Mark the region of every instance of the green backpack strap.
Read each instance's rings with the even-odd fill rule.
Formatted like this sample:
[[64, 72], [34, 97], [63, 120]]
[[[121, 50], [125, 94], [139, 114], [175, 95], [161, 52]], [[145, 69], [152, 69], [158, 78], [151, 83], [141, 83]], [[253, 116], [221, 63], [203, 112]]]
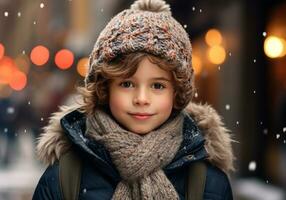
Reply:
[[[82, 165], [81, 161], [77, 155], [73, 151], [69, 151], [61, 156], [59, 163], [59, 168], [60, 186], [62, 195], [64, 200], [77, 200], [79, 195], [80, 184], [81, 178]], [[187, 181], [185, 191], [185, 200], [203, 200], [204, 188], [205, 188], [206, 174], [207, 169], [206, 165], [203, 161], [199, 161], [191, 164], [188, 169]]]
[[82, 164], [80, 158], [72, 151], [68, 151], [60, 157], [59, 164], [59, 171], [60, 185], [62, 196], [64, 200], [77, 200], [79, 195], [80, 184], [81, 180]]
[[205, 188], [206, 174], [207, 168], [206, 164], [202, 161], [198, 161], [189, 165], [187, 179], [185, 191], [185, 199], [188, 200], [203, 200], [204, 188]]

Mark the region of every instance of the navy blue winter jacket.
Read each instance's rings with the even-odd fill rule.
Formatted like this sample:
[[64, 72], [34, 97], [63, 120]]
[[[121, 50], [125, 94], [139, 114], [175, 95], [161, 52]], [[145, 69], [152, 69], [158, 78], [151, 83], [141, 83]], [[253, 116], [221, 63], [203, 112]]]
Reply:
[[[121, 178], [116, 168], [112, 162], [109, 153], [100, 143], [85, 137], [85, 115], [77, 110], [68, 113], [62, 112], [59, 118], [60, 114], [56, 115], [51, 119], [49, 127], [45, 128], [46, 132], [42, 136], [39, 145], [40, 151], [43, 160], [51, 157], [52, 153], [56, 154], [60, 145], [67, 144], [76, 151], [82, 160], [83, 164], [83, 168], [80, 187], [79, 199], [84, 200], [107, 200], [111, 199], [117, 185], [120, 182]], [[183, 141], [174, 159], [163, 169], [166, 175], [177, 191], [181, 200], [185, 200], [185, 189], [188, 166], [197, 161], [204, 160], [207, 165], [206, 184], [205, 182], [204, 197], [205, 200], [229, 200], [233, 199], [231, 186], [227, 175], [220, 169], [208, 161], [209, 156], [205, 146], [205, 140], [210, 137], [202, 137], [208, 134], [215, 134], [211, 131], [203, 128], [204, 134], [193, 118], [198, 118], [190, 114], [184, 118], [183, 133]], [[33, 200], [58, 200], [62, 199], [62, 195], [60, 191], [59, 178], [59, 166], [55, 155], [51, 160], [49, 166], [41, 177], [36, 188], [33, 196]], [[217, 130], [225, 130], [218, 127], [213, 127]], [[218, 134], [229, 134], [227, 133], [215, 133]]]

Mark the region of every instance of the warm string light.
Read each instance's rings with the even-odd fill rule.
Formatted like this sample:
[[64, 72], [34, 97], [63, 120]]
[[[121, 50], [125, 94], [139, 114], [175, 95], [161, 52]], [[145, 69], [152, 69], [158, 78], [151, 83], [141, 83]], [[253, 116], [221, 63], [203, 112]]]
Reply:
[[71, 67], [74, 61], [74, 55], [70, 50], [66, 49], [61, 49], [63, 50], [58, 51], [55, 56], [55, 63], [57, 67], [63, 70], [67, 69]]
[[265, 39], [264, 44], [264, 51], [266, 55], [270, 58], [278, 58], [282, 57], [286, 55], [286, 42], [283, 38], [275, 36], [269, 36]]
[[[225, 62], [226, 56], [226, 51], [223, 45], [223, 37], [221, 33], [218, 29], [209, 29], [206, 33], [204, 37], [204, 40], [206, 44], [206, 49], [203, 48], [203, 53], [196, 54], [194, 53], [192, 56], [192, 63], [194, 70], [195, 75], [199, 75], [203, 72], [203, 68], [206, 66], [210, 65], [210, 63], [213, 65], [219, 65]], [[205, 46], [200, 44], [198, 48], [198, 50], [203, 46]], [[196, 46], [194, 46], [194, 50], [193, 52], [196, 52]], [[206, 62], [205, 56], [207, 58], [208, 62]]]
[[34, 64], [38, 66], [42, 66], [47, 63], [47, 62], [49, 58], [49, 54], [50, 54], [48, 49], [45, 46], [39, 45], [35, 47], [34, 47], [31, 52], [30, 57], [30, 58], [33, 63]]
[[21, 71], [20, 71], [18, 67], [12, 58], [5, 56], [0, 60], [0, 83], [4, 85], [8, 85], [14, 90], [19, 91], [25, 88], [25, 87], [27, 83], [27, 78], [26, 74]]
[[15, 71], [16, 71], [16, 67], [15, 67], [13, 59], [7, 56], [4, 56], [0, 61], [0, 84], [9, 84]]
[[25, 88], [25, 87], [27, 83], [27, 78], [26, 74], [18, 70], [16, 71], [15, 71], [11, 80], [9, 84], [11, 88], [17, 91], [20, 91]]
[[220, 32], [216, 29], [210, 29], [206, 34], [205, 36], [205, 40], [208, 45], [211, 46], [221, 45], [222, 41], [222, 36]]
[[222, 44], [223, 39], [221, 33], [216, 29], [211, 29], [206, 33], [205, 38], [205, 42], [208, 44], [209, 48], [207, 51], [207, 56], [210, 62], [217, 65], [218, 64], [222, 64], [225, 60], [226, 56], [226, 52]]
[[211, 63], [216, 64], [221, 64], [225, 61], [226, 55], [225, 49], [221, 46], [219, 45], [215, 45], [217, 46], [213, 46], [208, 49], [207, 54], [208, 57], [211, 62]]
[[77, 67], [77, 71], [82, 77], [86, 77], [85, 76], [88, 70], [88, 65], [89, 59], [85, 57], [86, 58], [81, 58], [78, 62]]
[[[1, 93], [0, 98], [5, 98], [11, 96], [12, 90], [17, 91], [21, 91], [26, 87], [28, 79], [27, 75], [30, 69], [30, 62], [37, 66], [43, 66], [49, 61], [50, 57], [50, 52], [48, 48], [42, 45], [38, 45], [33, 48], [32, 49], [29, 56], [24, 53], [18, 55], [15, 59], [5, 56], [5, 49], [4, 45], [0, 42], [0, 89]], [[69, 68], [73, 65], [74, 61], [74, 56], [73, 52], [67, 49], [61, 49], [55, 54], [54, 61], [56, 66], [60, 69], [64, 70]], [[85, 57], [78, 60], [77, 66], [77, 70], [78, 74], [84, 77], [88, 70], [88, 59], [89, 58]]]

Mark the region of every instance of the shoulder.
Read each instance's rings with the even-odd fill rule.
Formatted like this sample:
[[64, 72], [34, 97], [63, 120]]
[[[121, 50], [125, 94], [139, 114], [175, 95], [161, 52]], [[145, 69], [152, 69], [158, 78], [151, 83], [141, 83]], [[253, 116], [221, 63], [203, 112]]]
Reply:
[[59, 177], [58, 162], [57, 162], [52, 165], [47, 167], [47, 168], [41, 177], [37, 185], [33, 195], [33, 200], [52, 199], [61, 199], [61, 196], [59, 182]]
[[209, 163], [207, 163], [207, 170], [205, 188], [205, 196], [210, 199], [227, 199], [225, 200], [233, 199], [232, 194], [232, 190], [229, 178], [222, 170], [215, 166]]
[[[206, 179], [204, 189], [204, 199], [221, 200], [231, 200], [233, 199], [231, 186], [228, 176], [222, 170], [206, 161], [203, 163], [205, 163], [207, 168], [205, 178], [206, 176]], [[167, 176], [174, 186], [182, 198], [185, 195], [186, 191], [185, 192], [188, 183], [188, 179], [189, 167], [195, 163], [189, 163], [188, 165], [184, 166], [183, 167], [172, 172], [165, 171], [165, 172]]]

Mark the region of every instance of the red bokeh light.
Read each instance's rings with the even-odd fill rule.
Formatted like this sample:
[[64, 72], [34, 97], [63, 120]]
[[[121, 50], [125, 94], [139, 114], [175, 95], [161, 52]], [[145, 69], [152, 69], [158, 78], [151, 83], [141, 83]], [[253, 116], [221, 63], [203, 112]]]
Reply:
[[39, 46], [34, 47], [31, 52], [30, 57], [31, 61], [36, 65], [38, 66], [42, 66], [42, 65], [46, 64], [49, 58], [49, 50], [45, 47], [41, 45], [37, 45]]
[[11, 80], [9, 84], [11, 88], [17, 91], [20, 91], [21, 90], [26, 86], [27, 82], [27, 78], [26, 74], [22, 72], [17, 70], [17, 71], [14, 72]]
[[11, 80], [14, 73], [17, 69], [14, 62], [10, 57], [4, 56], [0, 61], [0, 84], [9, 84], [9, 83]]
[[63, 49], [61, 50], [56, 53], [55, 60], [55, 64], [56, 64], [58, 68], [63, 69], [67, 69], [71, 67], [74, 61], [74, 57], [73, 53], [69, 50], [65, 49]]

